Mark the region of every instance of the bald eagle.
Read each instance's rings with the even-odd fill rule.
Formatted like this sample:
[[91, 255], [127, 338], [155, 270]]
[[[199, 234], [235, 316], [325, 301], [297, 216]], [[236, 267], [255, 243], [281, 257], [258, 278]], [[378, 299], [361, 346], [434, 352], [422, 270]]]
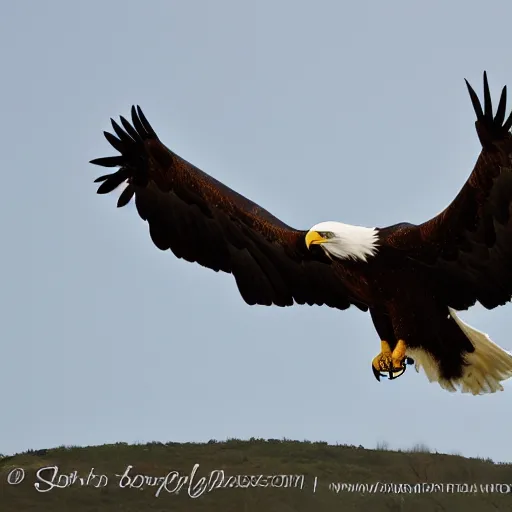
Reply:
[[139, 216], [148, 223], [151, 238], [160, 251], [170, 250], [178, 258], [233, 275], [240, 293], [247, 304], [290, 306], [294, 304], [325, 305], [342, 310], [353, 306], [369, 313], [380, 340], [381, 352], [372, 360], [372, 370], [377, 380], [388, 375], [391, 380], [403, 374], [409, 363], [424, 371], [429, 380], [450, 391], [470, 392], [475, 395], [503, 390], [501, 382], [512, 376], [512, 355], [494, 343], [484, 334], [464, 323], [455, 313], [478, 302], [489, 310], [503, 305], [512, 297], [512, 113], [506, 118], [506, 86], [502, 91], [497, 110], [493, 113], [487, 77], [484, 71], [484, 108], [470, 84], [466, 83], [476, 115], [476, 129], [482, 148], [472, 173], [452, 203], [438, 215], [421, 224], [402, 223], [386, 227], [361, 227], [334, 221], [320, 222], [307, 231], [292, 228], [262, 208], [186, 161], [162, 144], [140, 108], [131, 107], [131, 123], [121, 116], [120, 125], [111, 119], [115, 134], [104, 132], [105, 138], [121, 154], [92, 160], [91, 164], [120, 169], [96, 179], [99, 194], [109, 193], [122, 184], [127, 184], [116, 203], [120, 208], [134, 198]]

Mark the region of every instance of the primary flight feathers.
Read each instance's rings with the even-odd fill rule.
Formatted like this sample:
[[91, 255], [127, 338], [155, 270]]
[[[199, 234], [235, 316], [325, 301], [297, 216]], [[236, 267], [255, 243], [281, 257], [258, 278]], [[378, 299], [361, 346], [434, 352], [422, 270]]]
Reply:
[[443, 388], [478, 394], [502, 389], [500, 381], [512, 376], [512, 357], [482, 334], [463, 323], [455, 314], [479, 302], [488, 309], [505, 304], [512, 297], [512, 142], [511, 138], [512, 114], [506, 118], [506, 87], [502, 92], [497, 111], [493, 113], [487, 77], [484, 72], [484, 107], [466, 81], [477, 119], [476, 130], [483, 147], [472, 173], [454, 200], [443, 212], [422, 224], [401, 223], [392, 226], [368, 228], [331, 221], [320, 223], [307, 230], [294, 229], [265, 210], [183, 159], [162, 144], [139, 107], [131, 107], [131, 123], [121, 116], [119, 124], [112, 120], [113, 134], [105, 132], [105, 137], [121, 155], [91, 160], [93, 164], [108, 167], [120, 167], [118, 171], [98, 178], [100, 195], [126, 184], [117, 204], [124, 207], [134, 196], [138, 214], [148, 223], [152, 241], [161, 250], [170, 249], [176, 256], [212, 269], [233, 274], [242, 297], [249, 304], [288, 306], [294, 304], [325, 305], [344, 310], [351, 305], [370, 313], [381, 342], [381, 353], [372, 361], [372, 369], [377, 379], [383, 371], [393, 377], [404, 373], [409, 356], [414, 356], [417, 368], [422, 367], [431, 381], [437, 381]]

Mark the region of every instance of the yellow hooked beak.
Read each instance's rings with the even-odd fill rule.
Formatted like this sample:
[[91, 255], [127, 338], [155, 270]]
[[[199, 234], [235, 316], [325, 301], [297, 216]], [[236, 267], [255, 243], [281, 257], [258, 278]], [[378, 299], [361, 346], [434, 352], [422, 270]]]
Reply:
[[314, 231], [309, 231], [306, 236], [305, 239], [306, 246], [309, 250], [310, 246], [310, 245], [321, 244], [327, 241], [327, 239], [320, 235], [318, 232]]

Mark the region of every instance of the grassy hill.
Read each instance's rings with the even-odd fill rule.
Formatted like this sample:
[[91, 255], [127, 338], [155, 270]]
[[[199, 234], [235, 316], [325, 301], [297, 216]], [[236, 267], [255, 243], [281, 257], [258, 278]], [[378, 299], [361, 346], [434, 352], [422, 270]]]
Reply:
[[365, 511], [507, 511], [512, 510], [512, 465], [452, 455], [425, 453], [421, 448], [408, 452], [363, 449], [353, 446], [334, 446], [323, 443], [252, 439], [248, 441], [232, 440], [224, 442], [129, 445], [122, 443], [84, 448], [69, 447], [32, 451], [0, 459], [0, 508], [1, 512], [48, 511], [106, 511], [160, 511], [279, 512], [360, 510]]

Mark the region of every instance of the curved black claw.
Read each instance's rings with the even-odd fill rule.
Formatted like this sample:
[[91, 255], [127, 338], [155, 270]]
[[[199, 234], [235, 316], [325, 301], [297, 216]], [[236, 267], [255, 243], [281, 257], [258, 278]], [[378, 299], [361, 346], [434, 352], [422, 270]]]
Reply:
[[393, 380], [399, 377], [404, 374], [406, 370], [406, 365], [404, 361], [404, 364], [397, 370], [399, 371], [395, 371], [395, 368], [393, 371], [389, 371], [389, 375], [388, 379], [391, 380]]
[[380, 381], [380, 377], [384, 377], [385, 375], [383, 374], [372, 365], [372, 370], [375, 377], [378, 381]]

